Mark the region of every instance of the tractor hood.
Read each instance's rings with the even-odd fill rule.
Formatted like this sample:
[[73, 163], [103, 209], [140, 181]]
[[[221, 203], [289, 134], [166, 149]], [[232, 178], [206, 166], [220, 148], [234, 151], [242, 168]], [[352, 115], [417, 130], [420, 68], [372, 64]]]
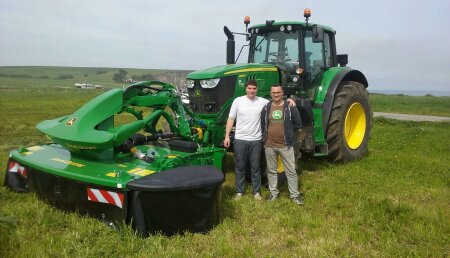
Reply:
[[241, 73], [254, 72], [258, 72], [277, 71], [276, 66], [268, 64], [261, 64], [252, 63], [248, 64], [234, 64], [219, 66], [203, 70], [196, 71], [191, 73], [187, 76], [187, 79], [208, 79], [217, 78], [234, 75]]

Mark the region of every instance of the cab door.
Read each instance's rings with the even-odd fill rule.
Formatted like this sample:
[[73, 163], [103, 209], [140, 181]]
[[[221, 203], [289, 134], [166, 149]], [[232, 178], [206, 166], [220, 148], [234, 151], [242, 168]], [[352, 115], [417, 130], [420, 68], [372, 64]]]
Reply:
[[320, 84], [324, 71], [333, 66], [332, 40], [331, 33], [325, 32], [323, 36], [323, 41], [319, 42], [314, 42], [313, 38], [313, 34], [312, 30], [305, 30], [304, 35], [304, 42], [305, 52], [304, 56], [305, 78], [304, 76], [305, 88], [306, 94], [308, 98], [313, 99], [317, 88]]

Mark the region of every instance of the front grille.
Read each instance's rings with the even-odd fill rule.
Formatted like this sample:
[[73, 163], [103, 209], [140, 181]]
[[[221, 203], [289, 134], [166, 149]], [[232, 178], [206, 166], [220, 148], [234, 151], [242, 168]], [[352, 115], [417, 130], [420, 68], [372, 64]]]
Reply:
[[234, 96], [236, 86], [237, 76], [232, 76], [228, 77], [223, 77], [215, 88], [209, 89], [205, 89], [200, 86], [199, 80], [195, 80], [194, 88], [188, 89], [188, 93], [191, 107], [192, 111], [201, 114], [211, 114], [218, 113], [221, 109], [225, 102], [230, 99]]

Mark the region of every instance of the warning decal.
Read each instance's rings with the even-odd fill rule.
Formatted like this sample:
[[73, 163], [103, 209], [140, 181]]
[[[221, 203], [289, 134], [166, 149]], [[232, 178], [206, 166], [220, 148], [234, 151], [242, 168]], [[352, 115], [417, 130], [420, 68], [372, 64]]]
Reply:
[[9, 164], [9, 166], [8, 171], [13, 173], [17, 173], [22, 176], [22, 177], [27, 178], [27, 172], [26, 168], [25, 168], [18, 163], [14, 161], [11, 161]]
[[102, 190], [91, 188], [87, 188], [88, 201], [89, 200], [90, 201], [109, 204], [114, 205], [120, 208], [123, 208], [123, 204], [124, 196], [122, 193], [118, 193], [111, 191]]

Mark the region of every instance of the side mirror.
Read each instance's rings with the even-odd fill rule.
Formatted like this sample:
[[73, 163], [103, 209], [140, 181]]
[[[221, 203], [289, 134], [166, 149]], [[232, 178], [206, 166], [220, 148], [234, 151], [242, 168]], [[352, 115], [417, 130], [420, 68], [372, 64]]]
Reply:
[[345, 67], [348, 63], [348, 54], [338, 54], [337, 57], [337, 63], [338, 63], [340, 67]]
[[313, 43], [317, 43], [325, 41], [324, 40], [324, 33], [323, 28], [319, 28], [321, 27], [314, 26], [312, 32], [312, 37]]

